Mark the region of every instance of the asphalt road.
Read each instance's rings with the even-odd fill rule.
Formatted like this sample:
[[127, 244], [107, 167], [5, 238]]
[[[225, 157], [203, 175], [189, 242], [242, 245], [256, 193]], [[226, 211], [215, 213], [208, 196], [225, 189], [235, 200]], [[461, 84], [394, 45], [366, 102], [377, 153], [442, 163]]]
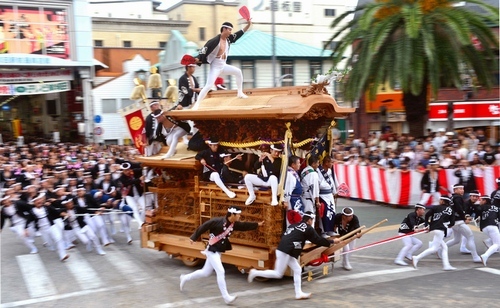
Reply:
[[[34, 255], [28, 254], [28, 250], [6, 226], [1, 234], [1, 307], [215, 307], [226, 307], [217, 288], [215, 275], [187, 283], [183, 292], [179, 292], [179, 275], [197, 269], [187, 267], [180, 261], [168, 258], [165, 253], [139, 248], [139, 233], [134, 229], [134, 243], [127, 246], [124, 233], [119, 233], [115, 236], [116, 244], [105, 247], [106, 255], [100, 256], [93, 252], [87, 252], [82, 245], [69, 251], [70, 257], [64, 264], [58, 260], [56, 253], [41, 247], [41, 238], [35, 241], [41, 253]], [[499, 306], [498, 292], [500, 284], [500, 254], [494, 254], [488, 262], [488, 267], [472, 262], [471, 256], [460, 254], [458, 245], [450, 248], [450, 263], [458, 269], [452, 272], [442, 271], [441, 261], [434, 255], [420, 261], [418, 271], [409, 266], [399, 266], [392, 263], [401, 246], [400, 240], [354, 253], [351, 258], [352, 271], [346, 271], [340, 267], [341, 262], [332, 263], [333, 271], [329, 275], [303, 282], [303, 291], [314, 293], [308, 301], [294, 300], [293, 281], [291, 277], [263, 282], [247, 283], [246, 275], [239, 273], [234, 266], [226, 265], [226, 277], [229, 293], [239, 295], [233, 306], [239, 307], [262, 306], [305, 307], [324, 307], [328, 305], [346, 307], [441, 307]], [[410, 210], [340, 199], [340, 207], [352, 206], [362, 225], [370, 226], [386, 217], [389, 221], [359, 239], [357, 247], [397, 235], [397, 229], [402, 219]], [[476, 244], [479, 254], [486, 250], [482, 242], [486, 237], [473, 226]], [[429, 234], [420, 234], [425, 249], [430, 238]]]

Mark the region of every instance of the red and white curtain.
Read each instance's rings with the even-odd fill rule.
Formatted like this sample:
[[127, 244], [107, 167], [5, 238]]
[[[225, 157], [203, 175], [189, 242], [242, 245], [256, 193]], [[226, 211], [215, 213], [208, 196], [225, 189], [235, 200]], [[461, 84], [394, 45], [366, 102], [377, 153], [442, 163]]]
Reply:
[[[368, 166], [335, 164], [334, 167], [339, 183], [345, 182], [350, 189], [350, 197], [366, 200], [370, 200], [404, 207], [418, 203], [422, 196], [420, 184], [423, 174], [413, 170], [405, 172], [397, 169], [391, 170]], [[477, 187], [481, 194], [485, 194], [490, 195], [492, 191], [496, 189], [495, 179], [500, 177], [500, 166], [495, 166], [482, 169], [477, 168], [473, 170]], [[451, 194], [453, 185], [458, 182], [458, 177], [454, 176], [455, 169], [440, 169], [439, 185], [448, 189], [448, 191], [441, 191], [442, 194]]]

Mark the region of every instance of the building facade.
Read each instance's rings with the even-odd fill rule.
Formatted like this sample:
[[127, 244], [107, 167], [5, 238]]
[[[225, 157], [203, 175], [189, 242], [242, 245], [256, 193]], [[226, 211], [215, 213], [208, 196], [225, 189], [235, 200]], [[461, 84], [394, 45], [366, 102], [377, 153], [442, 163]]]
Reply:
[[84, 125], [86, 117], [85, 110], [91, 109], [90, 103], [91, 89], [90, 84], [95, 66], [101, 65], [93, 59], [90, 17], [87, 10], [87, 0], [19, 1], [0, 2], [0, 133], [4, 142], [23, 136], [27, 141], [40, 139], [67, 140], [77, 140], [78, 122]]

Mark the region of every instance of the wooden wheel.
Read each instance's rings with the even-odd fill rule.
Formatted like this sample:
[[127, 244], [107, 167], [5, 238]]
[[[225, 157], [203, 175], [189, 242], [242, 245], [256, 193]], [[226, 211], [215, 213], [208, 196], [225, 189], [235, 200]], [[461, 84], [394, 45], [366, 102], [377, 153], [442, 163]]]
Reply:
[[200, 264], [202, 260], [203, 259], [198, 258], [188, 257], [182, 257], [181, 259], [184, 264], [185, 265], [189, 267], [194, 267]]

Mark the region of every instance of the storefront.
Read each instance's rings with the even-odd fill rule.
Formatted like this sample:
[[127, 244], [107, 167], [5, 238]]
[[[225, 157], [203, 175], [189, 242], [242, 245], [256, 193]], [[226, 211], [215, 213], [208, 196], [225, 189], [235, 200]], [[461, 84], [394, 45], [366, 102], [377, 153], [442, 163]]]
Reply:
[[[453, 129], [458, 130], [469, 127], [476, 128], [480, 128], [484, 129], [487, 137], [495, 143], [500, 143], [500, 101], [496, 100], [490, 101], [477, 101], [453, 102], [453, 115], [450, 119]], [[436, 103], [430, 104], [429, 114], [430, 128], [435, 131], [440, 128], [446, 128], [448, 123], [448, 109], [449, 105], [446, 101], [445, 103]]]
[[0, 5], [0, 131], [4, 142], [13, 140], [22, 135], [26, 141], [46, 139], [56, 141], [76, 140], [78, 123], [85, 120], [85, 110], [91, 102], [90, 87], [84, 85], [93, 77], [93, 57], [90, 30], [91, 21], [89, 16], [79, 15], [85, 12], [86, 1], [82, 0], [69, 1], [58, 0], [48, 3], [44, 1], [10, 1], [8, 5]]

